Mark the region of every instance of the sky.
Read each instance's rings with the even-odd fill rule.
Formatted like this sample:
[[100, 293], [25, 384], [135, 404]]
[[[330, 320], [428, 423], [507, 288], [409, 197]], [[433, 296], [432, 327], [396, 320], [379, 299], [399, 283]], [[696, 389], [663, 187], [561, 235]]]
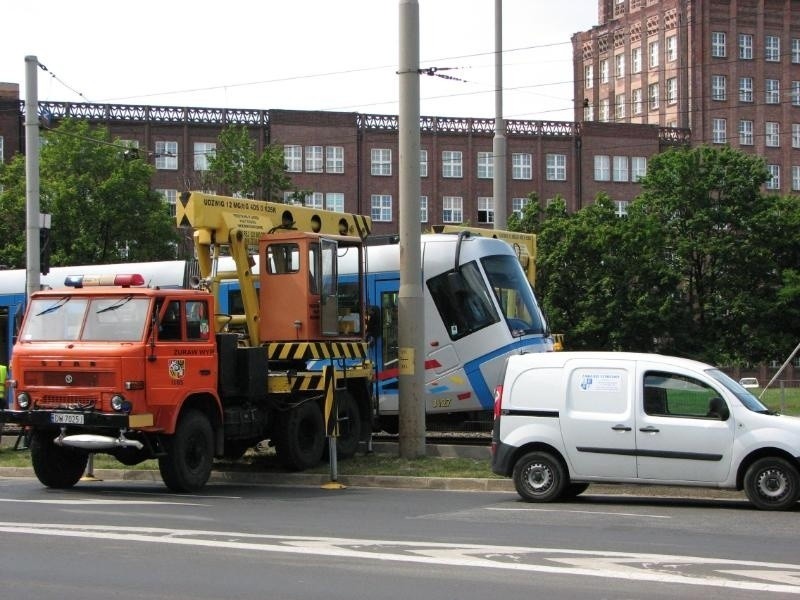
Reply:
[[[5, 23], [0, 41], [0, 82], [19, 83], [21, 98], [25, 97], [25, 57], [32, 54], [48, 70], [38, 69], [39, 100], [191, 107], [341, 111], [393, 115], [399, 113], [399, 0], [171, 0], [141, 0], [129, 4], [111, 0], [37, 0], [33, 2], [6, 2], [0, 12]], [[572, 34], [597, 26], [597, 0], [503, 0], [503, 115], [507, 119], [572, 120]], [[418, 0], [420, 25], [420, 67], [455, 79], [424, 75], [420, 77], [420, 114], [426, 116], [495, 118], [495, 0]]]

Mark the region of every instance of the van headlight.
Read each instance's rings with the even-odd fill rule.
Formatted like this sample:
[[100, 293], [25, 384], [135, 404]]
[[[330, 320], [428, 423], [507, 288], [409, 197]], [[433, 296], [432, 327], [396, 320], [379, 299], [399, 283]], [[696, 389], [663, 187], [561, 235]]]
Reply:
[[30, 395], [26, 392], [22, 392], [17, 395], [16, 401], [17, 400], [18, 407], [24, 410], [28, 409], [30, 405]]

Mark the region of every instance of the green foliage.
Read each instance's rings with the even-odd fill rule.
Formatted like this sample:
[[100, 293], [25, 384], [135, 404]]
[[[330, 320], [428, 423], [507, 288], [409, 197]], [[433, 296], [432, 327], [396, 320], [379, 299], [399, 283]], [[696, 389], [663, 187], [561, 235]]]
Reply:
[[226, 189], [227, 193], [266, 200], [281, 201], [283, 192], [292, 188], [291, 181], [285, 172], [283, 148], [273, 145], [267, 145], [261, 153], [257, 152], [255, 140], [251, 138], [247, 128], [243, 126], [229, 126], [219, 134], [216, 152], [208, 157], [208, 169], [203, 182], [205, 189]]
[[[105, 128], [90, 126], [87, 122], [65, 119], [53, 130], [45, 131], [40, 156], [40, 212], [52, 214], [52, 228], [50, 234], [51, 262], [52, 266], [174, 259], [174, 245], [177, 240], [174, 224], [160, 195], [150, 189], [153, 168], [144, 159], [124, 159], [121, 147], [112, 142]], [[25, 158], [19, 154], [7, 165], [0, 169], [0, 181], [4, 188], [0, 201], [4, 226], [0, 232], [0, 261], [10, 267], [22, 268], [25, 262]]]
[[800, 333], [800, 271], [800, 204], [797, 198], [781, 198], [761, 195], [760, 189], [768, 175], [762, 159], [727, 148], [699, 148], [668, 151], [652, 158], [642, 185], [643, 193], [629, 206], [627, 219], [616, 217], [611, 199], [600, 194], [594, 204], [570, 215], [560, 203], [550, 204], [538, 232], [538, 290], [553, 330], [565, 332], [568, 348], [656, 351], [690, 356], [725, 365], [761, 362], [783, 356], [795, 346]]

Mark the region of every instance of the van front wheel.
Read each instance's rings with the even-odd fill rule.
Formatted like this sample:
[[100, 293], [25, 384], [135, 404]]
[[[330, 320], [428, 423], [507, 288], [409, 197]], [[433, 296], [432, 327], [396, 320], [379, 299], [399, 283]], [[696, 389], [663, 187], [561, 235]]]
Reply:
[[777, 457], [765, 457], [754, 462], [747, 470], [744, 479], [744, 489], [748, 498], [753, 505], [762, 510], [785, 510], [794, 506], [800, 496], [800, 475], [795, 467], [785, 459]]
[[513, 472], [513, 478], [517, 492], [525, 500], [529, 502], [548, 502], [558, 499], [562, 494], [567, 483], [567, 479], [563, 465], [557, 458], [546, 452], [532, 452], [523, 456], [516, 462]]

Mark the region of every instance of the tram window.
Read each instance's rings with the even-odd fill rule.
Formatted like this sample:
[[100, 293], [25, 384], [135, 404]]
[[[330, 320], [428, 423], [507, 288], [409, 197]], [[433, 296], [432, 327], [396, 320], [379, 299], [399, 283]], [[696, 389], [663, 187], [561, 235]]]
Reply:
[[477, 266], [473, 261], [461, 266], [458, 271], [452, 270], [427, 280], [427, 285], [445, 327], [451, 339], [456, 340], [499, 321], [499, 318], [486, 285]]
[[544, 319], [530, 285], [515, 257], [503, 255], [485, 257], [481, 262], [493, 291], [511, 331], [515, 335], [529, 334], [534, 333], [539, 334], [544, 332], [545, 328]]

